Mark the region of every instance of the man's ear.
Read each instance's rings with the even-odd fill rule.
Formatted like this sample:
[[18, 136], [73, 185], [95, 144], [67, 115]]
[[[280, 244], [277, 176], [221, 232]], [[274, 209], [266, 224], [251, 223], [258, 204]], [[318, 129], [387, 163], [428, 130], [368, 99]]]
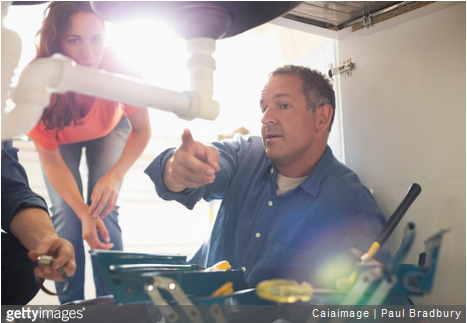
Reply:
[[332, 119], [333, 114], [333, 110], [331, 106], [329, 105], [324, 105], [322, 106], [317, 108], [315, 112], [316, 122], [316, 128], [317, 132], [319, 132], [328, 131], [330, 123]]

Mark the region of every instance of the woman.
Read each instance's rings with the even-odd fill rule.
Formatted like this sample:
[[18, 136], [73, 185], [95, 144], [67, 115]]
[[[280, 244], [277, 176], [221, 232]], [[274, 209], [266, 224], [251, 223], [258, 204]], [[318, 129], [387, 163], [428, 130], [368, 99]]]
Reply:
[[[68, 290], [59, 296], [61, 304], [84, 298], [85, 251], [83, 244], [83, 238], [92, 249], [106, 249], [123, 250], [121, 232], [118, 222], [118, 208], [116, 204], [119, 191], [124, 175], [142, 153], [150, 138], [150, 128], [147, 110], [80, 94], [68, 92], [69, 93], [52, 96], [51, 103], [45, 110], [40, 123], [28, 134], [34, 142], [40, 157], [51, 202], [52, 219], [56, 230], [61, 237], [70, 241], [75, 248], [77, 269], [75, 275], [70, 278]], [[56, 53], [64, 54], [74, 60], [79, 64], [119, 73], [126, 73], [115, 64], [115, 60], [104, 46], [104, 22], [93, 12], [89, 2], [67, 2], [57, 1], [50, 4], [46, 11], [46, 17], [37, 35], [37, 58], [50, 56]], [[92, 264], [97, 297], [110, 294], [95, 263]], [[79, 169], [82, 151], [86, 154], [87, 172], [87, 205], [82, 196], [83, 186]], [[62, 284], [56, 283], [57, 292], [62, 289]]]

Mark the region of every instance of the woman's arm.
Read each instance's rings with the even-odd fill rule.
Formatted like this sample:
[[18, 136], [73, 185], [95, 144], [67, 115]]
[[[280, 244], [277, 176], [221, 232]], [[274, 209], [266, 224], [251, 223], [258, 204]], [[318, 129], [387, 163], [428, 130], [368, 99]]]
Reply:
[[[66, 165], [62, 158], [58, 149], [52, 151], [48, 150], [37, 144], [35, 145], [41, 159], [46, 176], [53, 187], [73, 210], [82, 222], [82, 229], [83, 239], [86, 240], [92, 249], [109, 249], [113, 247], [113, 243], [109, 243], [109, 237], [108, 232], [101, 218], [92, 218], [89, 214], [89, 208], [84, 202], [74, 178], [71, 172]], [[97, 232], [98, 230], [105, 242], [101, 242], [98, 237]]]
[[132, 129], [121, 156], [114, 166], [98, 181], [94, 187], [91, 197], [92, 203], [89, 209], [90, 214], [94, 217], [99, 217], [104, 218], [115, 208], [119, 191], [120, 184], [128, 170], [141, 155], [150, 139], [151, 133], [148, 110], [141, 107], [138, 111], [129, 117]]

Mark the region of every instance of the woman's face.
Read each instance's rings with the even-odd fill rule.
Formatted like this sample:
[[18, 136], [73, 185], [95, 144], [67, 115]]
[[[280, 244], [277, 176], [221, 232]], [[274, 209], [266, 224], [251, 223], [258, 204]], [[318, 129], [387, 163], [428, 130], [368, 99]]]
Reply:
[[62, 32], [60, 38], [60, 46], [63, 54], [74, 60], [79, 64], [95, 68], [97, 68], [101, 62], [104, 52], [104, 38], [105, 32], [103, 22], [94, 13], [86, 12], [80, 12], [71, 16], [69, 27]]

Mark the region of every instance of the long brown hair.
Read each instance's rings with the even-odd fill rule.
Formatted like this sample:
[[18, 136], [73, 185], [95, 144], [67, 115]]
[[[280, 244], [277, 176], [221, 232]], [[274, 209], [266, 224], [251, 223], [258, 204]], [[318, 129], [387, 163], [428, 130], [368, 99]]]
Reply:
[[[69, 27], [70, 22], [73, 15], [80, 12], [94, 12], [89, 1], [52, 1], [45, 11], [42, 26], [36, 35], [36, 54], [35, 59], [45, 57], [49, 57], [56, 53], [61, 53], [60, 40], [61, 32]], [[64, 94], [52, 94], [50, 104], [44, 111], [42, 118], [46, 129], [59, 131], [70, 124], [77, 125], [79, 119], [76, 101], [73, 93], [69, 92]]]

